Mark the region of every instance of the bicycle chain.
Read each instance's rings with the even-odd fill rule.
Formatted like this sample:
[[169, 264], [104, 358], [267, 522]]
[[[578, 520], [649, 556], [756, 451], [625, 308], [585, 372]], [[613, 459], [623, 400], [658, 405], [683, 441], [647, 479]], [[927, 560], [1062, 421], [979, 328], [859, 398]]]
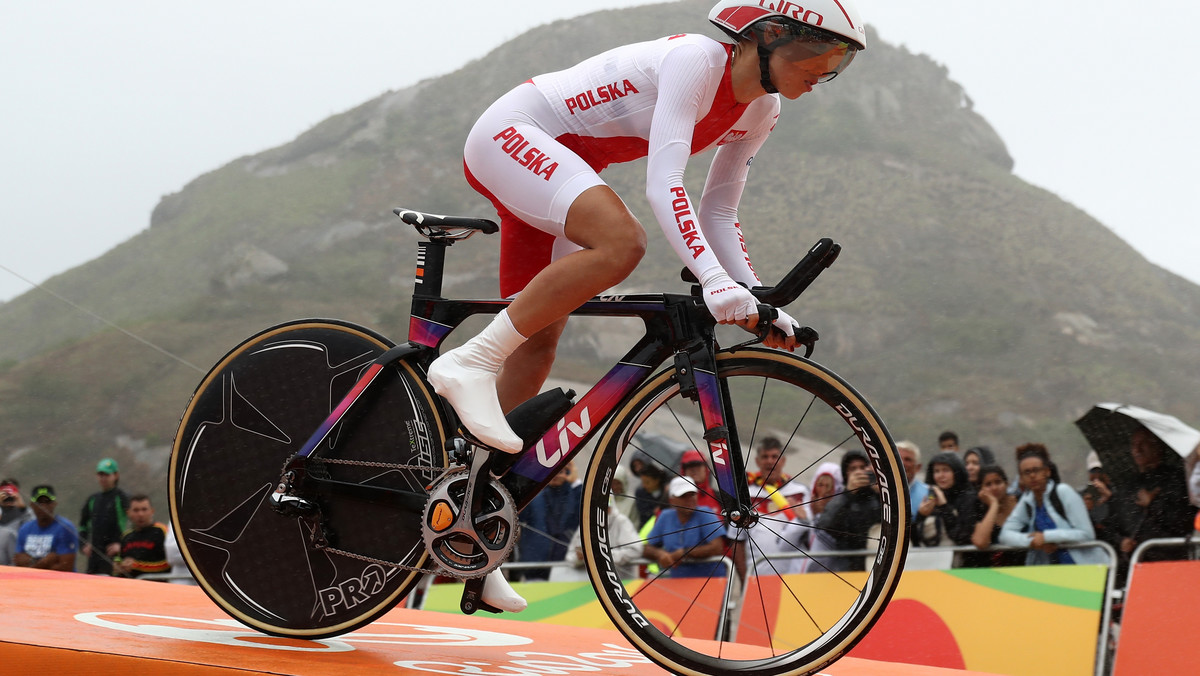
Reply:
[[[439, 567], [434, 569], [430, 569], [383, 560], [328, 546], [322, 546], [314, 543], [314, 548], [332, 554], [340, 555], [349, 558], [383, 566], [413, 572], [419, 572], [443, 574]], [[444, 574], [450, 574], [446, 571]]]
[[[438, 471], [440, 477], [458, 470], [466, 469], [466, 465], [452, 465], [442, 468], [433, 467], [422, 465], [407, 465], [403, 464], [316, 457], [314, 461], [324, 464], [333, 464], [426, 472], [431, 471]], [[437, 566], [431, 569], [384, 560], [333, 547], [312, 542], [315, 549], [329, 553], [369, 563], [406, 571], [445, 574], [451, 574]]]
[[425, 472], [438, 472], [439, 475], [465, 468], [465, 465], [450, 465], [443, 468], [420, 465], [409, 465], [371, 461], [362, 461], [332, 458], [316, 457], [312, 461], [322, 464], [336, 464], [371, 467], [378, 468], [407, 470]]

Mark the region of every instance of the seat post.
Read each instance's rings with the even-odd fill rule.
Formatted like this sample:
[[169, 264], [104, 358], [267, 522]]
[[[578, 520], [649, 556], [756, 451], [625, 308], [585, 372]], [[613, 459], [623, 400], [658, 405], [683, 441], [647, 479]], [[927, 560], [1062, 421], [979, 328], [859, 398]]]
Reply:
[[446, 248], [450, 245], [449, 241], [427, 241], [418, 241], [418, 249], [417, 264], [415, 274], [414, 296], [431, 297], [440, 297], [442, 292], [443, 271], [445, 258]]

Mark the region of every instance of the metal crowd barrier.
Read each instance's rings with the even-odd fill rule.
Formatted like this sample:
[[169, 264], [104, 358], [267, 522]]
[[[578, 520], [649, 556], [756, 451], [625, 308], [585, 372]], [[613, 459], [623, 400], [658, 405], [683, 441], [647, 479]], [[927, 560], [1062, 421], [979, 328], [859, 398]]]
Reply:
[[1126, 577], [1125, 588], [1128, 589], [1137, 563], [1139, 563], [1145, 551], [1149, 549], [1167, 547], [1171, 548], [1180, 547], [1189, 547], [1188, 557], [1193, 560], [1200, 559], [1200, 539], [1190, 536], [1182, 537], [1150, 539], [1140, 544], [1132, 553]]

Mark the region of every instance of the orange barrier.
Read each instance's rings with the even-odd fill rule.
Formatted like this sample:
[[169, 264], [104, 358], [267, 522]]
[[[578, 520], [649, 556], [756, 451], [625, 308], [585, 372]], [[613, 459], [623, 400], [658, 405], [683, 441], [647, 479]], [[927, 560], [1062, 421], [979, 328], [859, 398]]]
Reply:
[[1138, 563], [1130, 580], [1121, 621], [1121, 628], [1113, 675], [1172, 674], [1196, 673], [1196, 642], [1200, 635], [1200, 584], [1200, 562], [1192, 561]]
[[[366, 628], [336, 638], [313, 641], [269, 637], [246, 628], [223, 614], [198, 588], [150, 582], [0, 567], [0, 591], [4, 599], [5, 621], [0, 624], [0, 653], [5, 673], [85, 673], [92, 675], [143, 673], [195, 676], [260, 672], [301, 676], [340, 673], [407, 674], [499, 674], [522, 676], [584, 672], [620, 675], [662, 674], [612, 629], [572, 628], [488, 617], [455, 615], [397, 608]], [[822, 672], [826, 676], [963, 676], [974, 673], [845, 657]]]

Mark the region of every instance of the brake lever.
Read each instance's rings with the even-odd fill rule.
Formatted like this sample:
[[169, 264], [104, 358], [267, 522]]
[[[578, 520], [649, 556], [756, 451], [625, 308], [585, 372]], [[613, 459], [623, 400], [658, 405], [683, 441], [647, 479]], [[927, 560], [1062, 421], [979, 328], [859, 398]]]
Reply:
[[755, 328], [756, 332], [755, 338], [736, 345], [731, 349], [739, 349], [745, 347], [763, 343], [773, 328], [773, 323], [778, 317], [778, 310], [772, 306], [764, 304], [757, 304], [757, 310], [759, 321]]
[[[819, 339], [819, 335], [817, 331], [811, 327], [807, 326], [799, 327], [793, 324], [795, 337], [798, 345], [803, 345], [805, 349], [804, 358], [809, 359], [815, 350], [815, 344]], [[767, 322], [766, 326], [755, 338], [733, 346], [734, 350], [762, 343], [774, 328], [771, 322]]]
[[818, 331], [808, 326], [797, 327], [794, 333], [797, 343], [805, 346], [805, 350], [804, 359], [810, 358], [815, 349], [815, 344], [819, 337]]

